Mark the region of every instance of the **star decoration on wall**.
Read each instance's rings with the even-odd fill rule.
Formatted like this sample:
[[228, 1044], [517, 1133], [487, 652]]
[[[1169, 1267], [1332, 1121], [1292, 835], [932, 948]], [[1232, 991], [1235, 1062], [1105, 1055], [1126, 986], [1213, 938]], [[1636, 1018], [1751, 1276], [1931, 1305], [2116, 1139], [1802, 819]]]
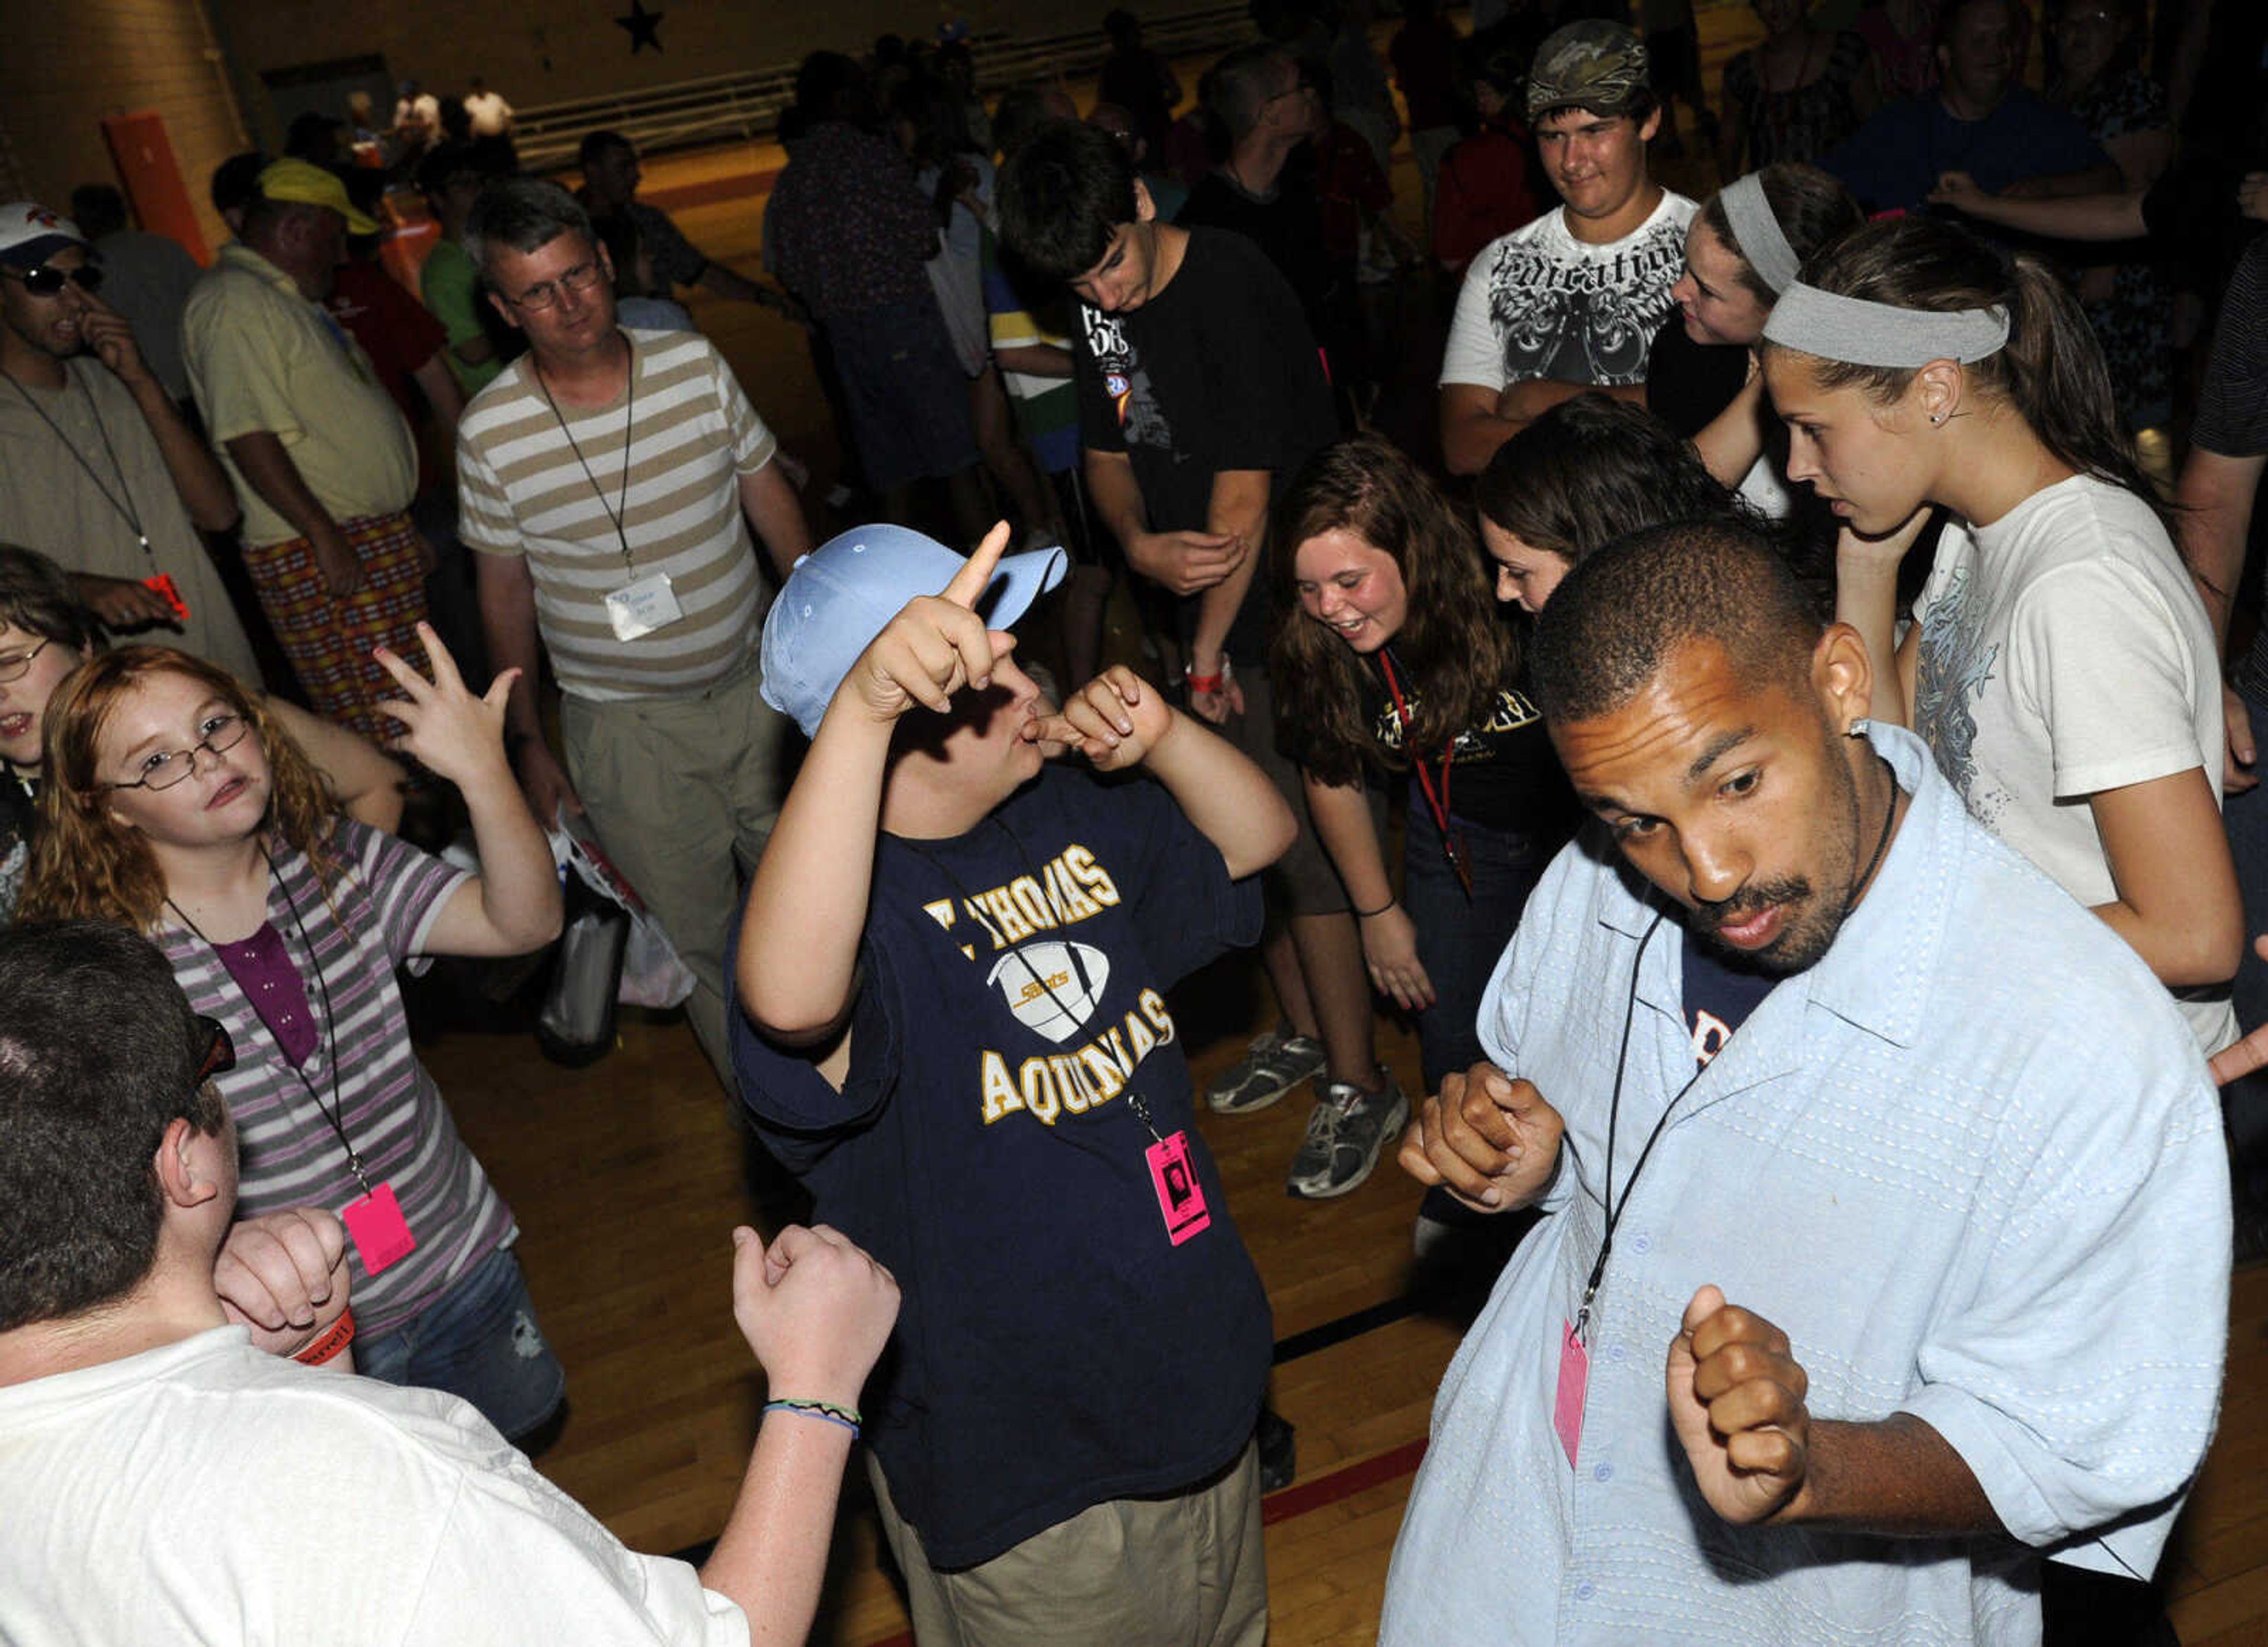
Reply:
[[640, 0], [631, 0], [631, 11], [627, 14], [613, 18], [616, 25], [629, 32], [633, 56], [650, 45], [658, 54], [663, 49], [659, 35], [659, 28], [666, 12], [658, 10], [649, 11]]

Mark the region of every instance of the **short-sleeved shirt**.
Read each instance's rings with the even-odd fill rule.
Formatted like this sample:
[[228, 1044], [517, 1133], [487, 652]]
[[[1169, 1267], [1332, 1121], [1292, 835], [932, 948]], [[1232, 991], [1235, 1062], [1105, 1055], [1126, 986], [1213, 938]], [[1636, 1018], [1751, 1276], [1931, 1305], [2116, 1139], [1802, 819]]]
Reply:
[[262, 430], [276, 436], [318, 502], [336, 523], [401, 513], [416, 492], [417, 461], [412, 432], [364, 352], [332, 316], [301, 295], [291, 277], [241, 243], [231, 243], [192, 291], [183, 319], [184, 353], [209, 437], [229, 470], [244, 515], [244, 541], [254, 548], [295, 540], [301, 534], [251, 486], [227, 453], [227, 441]]
[[[218, 665], [255, 687], [261, 679], [249, 641], [180, 497], [151, 427], [128, 390], [91, 355], [65, 360], [66, 386], [56, 392], [11, 379], [0, 383], [0, 541], [40, 551], [70, 571], [139, 582], [160, 571], [172, 576], [190, 615], [178, 629], [169, 624], [129, 631], [126, 639], [172, 645]], [[139, 544], [136, 524], [150, 541], [147, 552]]]
[[[632, 378], [621, 397], [595, 408], [554, 403], [535, 376], [532, 356], [517, 360], [468, 407], [459, 424], [460, 538], [482, 554], [527, 556], [543, 642], [563, 692], [592, 701], [698, 694], [755, 665], [765, 591], [738, 483], [771, 461], [777, 445], [715, 347], [698, 334], [628, 330]], [[605, 603], [608, 593], [657, 572], [666, 574], [681, 617], [632, 641], [616, 638]]]
[[788, 164], [775, 183], [764, 216], [767, 266], [821, 320], [929, 299], [932, 288], [923, 266], [937, 252], [939, 221], [934, 204], [915, 187], [913, 168], [895, 146], [844, 121], [819, 122], [789, 147]]
[[432, 1078], [415, 1053], [394, 970], [421, 955], [441, 907], [470, 877], [387, 834], [341, 818], [334, 844], [342, 862], [327, 893], [304, 854], [276, 845], [265, 914], [299, 974], [323, 1029], [309, 1058], [294, 1066], [214, 950], [166, 907], [151, 934], [195, 1011], [224, 1023], [238, 1052], [235, 1070], [215, 1078], [238, 1129], [240, 1161], [239, 1217], [313, 1204], [338, 1213], [364, 1196], [338, 1132], [342, 1130], [374, 1186], [390, 1182], [416, 1248], [372, 1276], [350, 1243], [352, 1294], [358, 1330], [373, 1337], [403, 1325], [514, 1232], [510, 1212], [460, 1136]]
[[504, 361], [498, 356], [476, 364], [468, 364], [454, 352], [460, 345], [481, 340], [489, 335], [482, 319], [481, 271], [459, 242], [445, 239], [433, 246], [420, 270], [420, 294], [424, 306], [446, 332], [448, 370], [468, 398], [487, 386], [503, 369]]
[[[1017, 425], [1045, 474], [1057, 474], [1073, 468], [1079, 461], [1079, 399], [1071, 376], [1053, 378], [1002, 369], [1001, 378], [1012, 406]], [[980, 241], [982, 288], [987, 311], [990, 344], [994, 351], [1051, 345], [1070, 353], [1073, 347], [1071, 331], [1075, 323], [1064, 300], [1056, 301], [1045, 314], [1035, 310], [1002, 268], [997, 239], [988, 230]]]
[[[2119, 897], [2088, 796], [2203, 767], [2217, 780], [2223, 732], [2220, 673], [2210, 622], [2163, 526], [2149, 507], [2124, 489], [2083, 475], [2038, 490], [1988, 527], [1948, 526], [1912, 618], [1920, 633], [1913, 725], [1930, 745], [1939, 767], [1977, 820], [2089, 908]], [[2235, 1022], [2226, 993], [2183, 1003], [2205, 1051], [2216, 1051], [2235, 1037]]]
[[2074, 173], [2108, 163], [2075, 115], [2053, 106], [2023, 86], [2011, 86], [1994, 110], [1978, 121], [1955, 119], [1935, 92], [1890, 104], [1872, 115], [1850, 140], [1820, 163], [1840, 178], [1868, 212], [1918, 210], [1943, 172], [1967, 171], [1984, 192], [1996, 194], [2024, 178]]
[[324, 308], [348, 330], [370, 360], [378, 379], [408, 419], [419, 416], [423, 393], [415, 384], [415, 374], [444, 349], [445, 327], [374, 260], [353, 260], [338, 269], [333, 291]]
[[[1587, 835], [1554, 860], [1486, 991], [1478, 1024], [1490, 1060], [1535, 1084], [1566, 1122], [1557, 1180], [1444, 1378], [1387, 1584], [1383, 1647], [1485, 1641], [1526, 1647], [1683, 1637], [1770, 1647], [1837, 1643], [2037, 1643], [2039, 1555], [2101, 1571], [2152, 1571], [2213, 1429], [2227, 1340], [2228, 1182], [2219, 1107], [2193, 1041], [2148, 967], [2117, 936], [1975, 824], [1911, 734], [1878, 723], [1869, 735], [1913, 798], [1875, 879], [1820, 962], [1777, 983], [1697, 1077], [1675, 912]], [[1819, 1527], [1733, 1526], [1701, 1504], [1668, 1423], [1662, 1367], [1689, 1300], [1706, 1283], [1780, 1327], [1806, 1372], [1814, 1422], [1919, 1417], [1960, 1454], [2011, 1537], [1909, 1539]], [[1618, 1227], [1592, 1314], [1580, 1440], [1572, 1463], [1552, 1424], [1563, 1340], [1603, 1241], [1604, 1161], [1611, 1117]], [[1612, 1101], [1624, 1013], [1631, 1018], [1618, 1115]], [[1666, 1114], [1651, 1159], [1631, 1182], [1633, 1157]]]
[[[1572, 830], [1577, 815], [1574, 797], [1533, 699], [1516, 683], [1501, 684], [1474, 724], [1458, 732], [1445, 775], [1441, 750], [1423, 751], [1424, 767], [1446, 796], [1450, 814], [1489, 828], [1557, 846]], [[1404, 722], [1378, 669], [1368, 669], [1363, 674], [1364, 706], [1376, 747], [1397, 759], [1408, 760]], [[1423, 700], [1422, 693], [1412, 691], [1405, 671], [1403, 675], [1403, 702], [1414, 717]], [[1282, 740], [1297, 746], [1297, 729], [1287, 729]]]
[[1669, 292], [1683, 268], [1685, 232], [1697, 207], [1682, 195], [1668, 190], [1644, 223], [1621, 239], [1597, 245], [1579, 240], [1566, 229], [1565, 208], [1556, 209], [1491, 243], [1473, 259], [1459, 291], [1439, 382], [1500, 391], [1509, 384], [1537, 379], [1603, 386], [1643, 384], [1652, 340], [1675, 309]]
[[689, 241], [666, 212], [644, 202], [633, 201], [625, 210], [638, 229], [639, 242], [650, 257], [655, 274], [673, 288], [696, 284], [710, 266], [711, 260]]
[[463, 1400], [298, 1364], [252, 1349], [243, 1326], [214, 1328], [136, 1355], [0, 1389], [0, 1522], [9, 1532], [0, 1566], [0, 1636], [16, 1647], [69, 1647], [89, 1641], [326, 1643], [327, 1647], [390, 1647], [416, 1642], [543, 1642], [547, 1647], [605, 1647], [632, 1642], [684, 1647], [746, 1647], [747, 1620], [731, 1599], [704, 1589], [686, 1562], [634, 1553], [540, 1474]]
[[[862, 1408], [894, 1501], [940, 1569], [981, 1562], [1098, 1503], [1186, 1489], [1240, 1453], [1256, 1418], [1270, 1354], [1269, 1306], [1196, 1123], [1189, 1070], [1164, 990], [1228, 946], [1256, 940], [1262, 911], [1257, 879], [1232, 881], [1219, 851], [1156, 782], [1049, 768], [965, 835], [918, 842], [883, 835], [876, 846], [846, 1079], [837, 1092], [805, 1058], [772, 1049], [736, 1011], [732, 1040], [741, 1093], [766, 1143], [813, 1191], [815, 1211], [894, 1270], [904, 1299], [892, 1342]], [[1169, 1236], [1147, 1158], [1159, 1136], [1182, 1136], [1211, 1221], [1177, 1243]]]
[[[1320, 353], [1290, 287], [1259, 247], [1239, 235], [1219, 230], [1192, 229], [1182, 263], [1166, 286], [1137, 309], [1113, 315], [1082, 303], [1074, 358], [1083, 445], [1090, 450], [1128, 455], [1152, 531], [1205, 530], [1215, 475], [1224, 471], [1270, 470], [1281, 486], [1313, 452], [1337, 437], [1337, 426]], [[1251, 595], [1232, 631], [1227, 651], [1241, 665], [1263, 658], [1264, 577], [1255, 575]]]

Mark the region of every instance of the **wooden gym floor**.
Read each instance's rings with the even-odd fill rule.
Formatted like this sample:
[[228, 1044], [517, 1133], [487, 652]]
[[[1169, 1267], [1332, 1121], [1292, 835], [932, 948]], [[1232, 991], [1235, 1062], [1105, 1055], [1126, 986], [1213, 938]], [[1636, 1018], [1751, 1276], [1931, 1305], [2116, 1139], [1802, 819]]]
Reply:
[[[543, 1322], [568, 1370], [571, 1415], [540, 1467], [635, 1548], [666, 1552], [702, 1546], [721, 1529], [752, 1440], [762, 1394], [760, 1376], [731, 1319], [729, 1230], [741, 1221], [769, 1227], [784, 1199], [679, 1018], [630, 1015], [618, 1049], [590, 1070], [565, 1072], [541, 1061], [523, 1025], [440, 1029], [422, 1048], [468, 1139], [519, 1215], [521, 1254]], [[1269, 1288], [1279, 1346], [1274, 1404], [1298, 1429], [1299, 1480], [1267, 1504], [1273, 1643], [1284, 1647], [1372, 1641], [1393, 1541], [1425, 1441], [1433, 1389], [1457, 1342], [1462, 1322], [1410, 1298], [1409, 1232], [1420, 1192], [1388, 1161], [1354, 1195], [1324, 1204], [1286, 1198], [1281, 1182], [1309, 1107], [1304, 1092], [1256, 1115], [1200, 1118], [1238, 1222]], [[2268, 1456], [2268, 1268], [2237, 1276], [2222, 1428], [2167, 1562], [2176, 1624], [2189, 1647], [2245, 1647], [2268, 1640], [2268, 1496], [2258, 1487]], [[817, 471], [816, 495], [832, 476], [834, 436], [799, 335], [772, 314], [699, 296], [692, 306], [784, 444]], [[650, 161], [645, 190], [710, 254], [755, 273], [762, 194], [783, 158], [775, 146], [748, 143]], [[814, 1641], [837, 1647], [909, 1642], [904, 1613], [882, 1564], [859, 1470], [853, 1470], [837, 1534], [834, 1577]], [[1199, 1085], [1270, 1019], [1257, 966], [1241, 955], [1186, 982], [1174, 999]], [[1724, 57], [1756, 33], [1745, 6], [1703, 6], [1707, 84], [1714, 92]], [[1409, 1092], [1419, 1091], [1415, 1038], [1381, 1018], [1381, 1048]], [[1668, 180], [1697, 195], [1714, 182], [1705, 159], [1663, 166]], [[1406, 223], [1415, 228], [1417, 181], [1404, 146], [1394, 178]], [[1402, 386], [1418, 410], [1424, 371]]]

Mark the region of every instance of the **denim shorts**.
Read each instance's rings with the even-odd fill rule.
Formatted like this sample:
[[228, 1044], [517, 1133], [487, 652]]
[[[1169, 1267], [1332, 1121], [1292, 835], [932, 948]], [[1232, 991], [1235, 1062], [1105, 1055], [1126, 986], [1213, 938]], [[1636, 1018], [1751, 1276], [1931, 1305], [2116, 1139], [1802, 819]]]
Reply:
[[926, 292], [921, 298], [832, 317], [826, 322], [852, 425], [850, 430], [869, 486], [885, 491], [925, 478], [943, 479], [976, 465], [978, 454], [970, 418], [968, 382], [953, 357], [941, 312]]
[[564, 1371], [541, 1334], [520, 1267], [509, 1248], [498, 1247], [472, 1267], [428, 1308], [401, 1327], [375, 1338], [356, 1338], [352, 1347], [357, 1371], [394, 1384], [441, 1390], [471, 1402], [507, 1439], [525, 1436], [549, 1420], [564, 1397]]

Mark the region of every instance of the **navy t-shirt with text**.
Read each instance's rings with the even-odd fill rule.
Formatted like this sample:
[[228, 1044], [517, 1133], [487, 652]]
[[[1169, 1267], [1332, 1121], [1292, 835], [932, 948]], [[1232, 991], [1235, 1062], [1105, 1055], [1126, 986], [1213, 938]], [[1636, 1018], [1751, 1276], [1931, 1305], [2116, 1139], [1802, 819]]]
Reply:
[[[1098, 1502], [1182, 1489], [1234, 1459], [1250, 1438], [1273, 1347], [1269, 1305], [1195, 1122], [1189, 1074], [1164, 989], [1229, 946], [1256, 941], [1262, 919], [1257, 879], [1232, 882], [1221, 855], [1156, 783], [1050, 768], [962, 837], [915, 842], [884, 835], [877, 845], [846, 1083], [837, 1093], [803, 1056], [770, 1046], [735, 1012], [733, 1051], [742, 1098], [769, 1149], [807, 1184], [822, 1218], [893, 1269], [902, 1289], [901, 1317], [864, 1407], [867, 1430], [896, 1505], [941, 1569], [982, 1562]], [[1185, 1131], [1211, 1223], [1177, 1246], [1168, 1238], [1146, 1155], [1153, 1136], [1132, 1099], [1136, 1092], [1160, 1135]]]

